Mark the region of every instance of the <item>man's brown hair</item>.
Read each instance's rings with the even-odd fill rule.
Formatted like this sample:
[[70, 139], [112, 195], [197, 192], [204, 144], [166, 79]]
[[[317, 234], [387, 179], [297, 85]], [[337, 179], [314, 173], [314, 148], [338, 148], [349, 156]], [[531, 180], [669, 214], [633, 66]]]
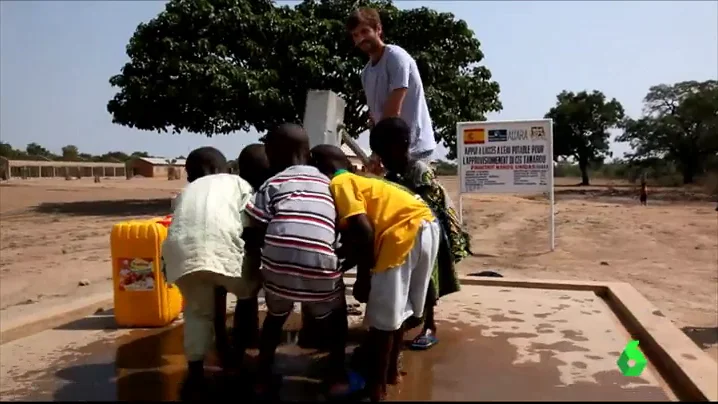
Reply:
[[381, 25], [381, 22], [379, 14], [377, 10], [372, 8], [358, 8], [352, 12], [347, 20], [346, 25], [347, 30], [350, 32], [357, 28], [360, 25], [364, 24], [370, 27], [375, 30]]

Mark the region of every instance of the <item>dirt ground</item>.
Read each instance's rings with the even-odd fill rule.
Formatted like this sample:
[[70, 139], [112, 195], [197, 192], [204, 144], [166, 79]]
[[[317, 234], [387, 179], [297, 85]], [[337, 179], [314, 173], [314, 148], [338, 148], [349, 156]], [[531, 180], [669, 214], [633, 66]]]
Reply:
[[[618, 182], [603, 183], [590, 187], [573, 187], [577, 179], [556, 179], [556, 250], [550, 253], [548, 230], [549, 205], [542, 195], [527, 197], [491, 195], [471, 195], [464, 198], [464, 218], [476, 254], [459, 265], [464, 274], [491, 269], [513, 277], [555, 279], [573, 279], [629, 282], [655, 304], [700, 346], [718, 360], [718, 214], [715, 202], [695, 189], [651, 189], [647, 208], [638, 205], [635, 188]], [[63, 179], [17, 180], [0, 184], [0, 315], [3, 321], [24, 316], [60, 301], [111, 290], [109, 232], [114, 223], [131, 218], [158, 216], [169, 213], [171, 197], [185, 182], [154, 179], [106, 179], [97, 185], [90, 179], [67, 181]], [[442, 181], [454, 196], [457, 191], [457, 178], [444, 177]]]

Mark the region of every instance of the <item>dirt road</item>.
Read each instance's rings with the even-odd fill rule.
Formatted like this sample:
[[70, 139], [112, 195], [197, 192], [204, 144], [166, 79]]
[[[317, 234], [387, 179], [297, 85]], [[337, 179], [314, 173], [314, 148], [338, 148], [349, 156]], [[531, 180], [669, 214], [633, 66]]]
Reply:
[[[718, 216], [713, 202], [691, 190], [653, 190], [648, 207], [639, 207], [631, 187], [614, 187], [601, 186], [585, 188], [557, 187], [556, 251], [548, 252], [548, 203], [542, 196], [531, 197], [470, 195], [464, 199], [464, 217], [477, 255], [459, 265], [464, 274], [493, 268], [507, 276], [552, 279], [580, 279], [630, 282], [718, 361]], [[69, 181], [57, 180], [17, 180], [0, 185], [0, 320], [14, 319], [56, 303], [92, 293], [111, 291], [109, 232], [112, 224], [129, 218], [164, 215], [169, 212], [169, 198], [183, 186], [184, 182], [151, 179], [107, 180], [95, 185], [91, 179]], [[441, 180], [452, 193], [456, 192], [457, 180], [447, 176]], [[574, 178], [558, 182], [565, 184], [577, 183]]]

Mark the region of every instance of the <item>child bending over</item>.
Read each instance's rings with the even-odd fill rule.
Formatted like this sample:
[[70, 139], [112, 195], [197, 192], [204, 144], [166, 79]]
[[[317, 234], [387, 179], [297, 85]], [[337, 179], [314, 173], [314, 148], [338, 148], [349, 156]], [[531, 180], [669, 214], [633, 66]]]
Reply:
[[379, 401], [385, 398], [388, 384], [398, 383], [401, 377], [397, 366], [404, 333], [403, 323], [411, 317], [422, 317], [430, 278], [437, 255], [440, 238], [440, 227], [429, 207], [418, 197], [382, 179], [362, 177], [351, 172], [351, 163], [338, 146], [320, 145], [312, 149], [312, 163], [331, 178], [330, 188], [335, 201], [342, 238], [346, 237], [357, 256], [357, 277], [354, 287], [354, 294], [358, 301], [366, 302], [366, 320], [369, 326], [369, 334], [364, 353], [369, 364], [366, 372], [368, 392], [371, 400]]
[[[259, 321], [258, 316], [258, 303], [256, 297], [237, 302], [234, 319], [235, 353], [232, 355], [226, 328], [226, 302], [227, 290], [222, 287], [216, 287], [215, 292], [216, 301], [215, 306], [215, 339], [221, 359], [230, 367], [234, 367], [240, 364], [246, 349], [256, 347], [258, 340]], [[250, 184], [255, 192], [271, 175], [269, 164], [263, 144], [250, 144], [241, 151], [238, 158], [239, 175]], [[256, 277], [259, 273], [259, 257], [258, 252], [245, 249], [243, 267], [246, 272]], [[240, 363], [236, 363], [238, 359]]]
[[330, 353], [331, 371], [327, 383], [330, 395], [346, 393], [349, 386], [344, 366], [347, 331], [345, 288], [334, 247], [336, 240], [335, 222], [336, 210], [329, 188], [329, 179], [314, 167], [306, 165], [309, 154], [309, 140], [302, 127], [295, 125], [285, 124], [269, 132], [265, 140], [266, 152], [273, 172], [277, 173], [262, 185], [253, 200], [248, 204], [246, 212], [253, 219], [252, 228], [255, 238], [264, 241], [252, 245], [261, 245], [261, 270], [268, 314], [262, 326], [256, 394], [262, 398], [272, 388], [272, 369], [283, 326], [296, 302], [301, 302], [303, 310], [323, 324], [327, 340], [331, 342]]
[[185, 167], [189, 183], [176, 198], [172, 221], [162, 248], [163, 258], [168, 282], [177, 284], [185, 301], [184, 318], [184, 349], [189, 369], [187, 379], [183, 386], [182, 396], [189, 399], [201, 398], [205, 391], [204, 360], [213, 345], [213, 330], [221, 330], [217, 346], [224, 367], [230, 359], [224, 326], [224, 315], [220, 318], [214, 314], [227, 308], [216, 306], [225, 303], [216, 297], [216, 289], [220, 287], [237, 296], [237, 312], [234, 329], [236, 341], [247, 341], [247, 336], [241, 332], [251, 328], [236, 322], [252, 317], [243, 315], [256, 309], [256, 297], [260, 284], [256, 276], [244, 266], [244, 250], [242, 213], [252, 193], [252, 186], [237, 175], [228, 174], [226, 158], [220, 151], [211, 147], [204, 147], [192, 151], [187, 158]]
[[410, 128], [401, 118], [386, 118], [376, 124], [370, 134], [370, 145], [372, 150], [380, 159], [387, 171], [386, 178], [401, 185], [418, 194], [430, 207], [438, 219], [442, 229], [442, 241], [436, 266], [433, 270], [427, 296], [424, 326], [421, 332], [412, 342], [412, 349], [427, 349], [439, 342], [436, 336], [437, 329], [434, 317], [435, 306], [439, 298], [459, 290], [459, 282], [454, 265], [469, 255], [469, 235], [463, 231], [454, 206], [444, 187], [438, 181], [431, 167], [423, 161], [411, 159], [409, 154]]

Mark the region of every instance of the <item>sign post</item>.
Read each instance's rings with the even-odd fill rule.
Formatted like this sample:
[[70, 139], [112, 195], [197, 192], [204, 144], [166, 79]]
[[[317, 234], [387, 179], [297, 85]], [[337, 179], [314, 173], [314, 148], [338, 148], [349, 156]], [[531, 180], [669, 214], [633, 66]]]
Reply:
[[460, 185], [459, 198], [459, 218], [463, 224], [463, 195], [469, 193], [498, 193], [525, 194], [548, 193], [550, 202], [549, 225], [550, 250], [555, 251], [555, 218], [553, 144], [553, 128], [551, 119], [534, 120], [465, 122], [457, 123], [457, 153]]

